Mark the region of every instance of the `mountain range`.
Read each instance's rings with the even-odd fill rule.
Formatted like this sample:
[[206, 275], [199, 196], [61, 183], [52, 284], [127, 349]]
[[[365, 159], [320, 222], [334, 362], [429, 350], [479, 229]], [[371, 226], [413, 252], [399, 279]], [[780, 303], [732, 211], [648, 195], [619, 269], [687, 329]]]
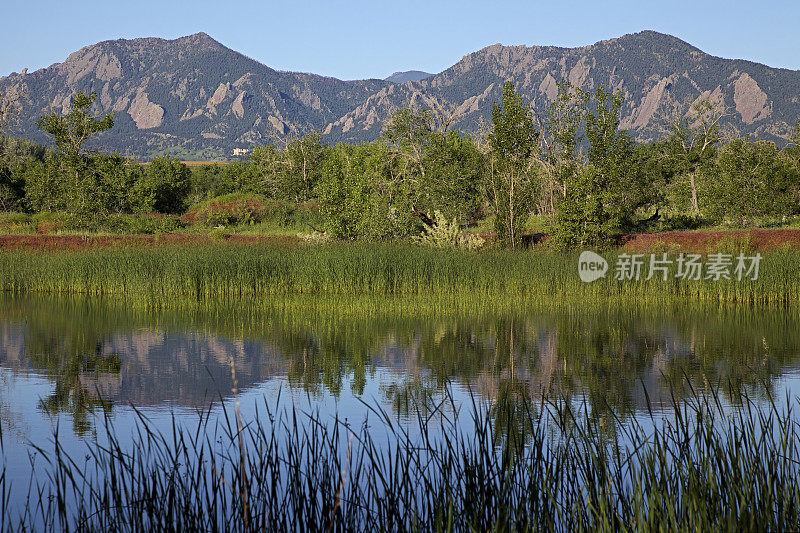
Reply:
[[387, 119], [396, 109], [406, 106], [438, 107], [453, 112], [452, 128], [475, 134], [481, 121], [490, 122], [492, 104], [501, 100], [503, 82], [508, 81], [542, 113], [557, 92], [557, 83], [563, 79], [590, 92], [601, 85], [625, 95], [621, 125], [641, 141], [656, 139], [663, 130], [663, 117], [676, 103], [689, 103], [705, 97], [728, 110], [727, 125], [752, 137], [784, 142], [800, 114], [800, 71], [773, 68], [749, 61], [714, 57], [675, 37], [647, 30], [577, 48], [492, 45], [468, 55], [443, 72], [433, 75], [419, 71], [397, 72], [388, 78], [348, 81], [307, 73], [277, 71], [222, 45], [204, 32], [172, 40], [156, 38], [105, 41], [76, 50], [64, 62], [31, 72], [27, 70], [0, 78], [0, 94], [22, 94], [20, 113], [11, 133], [46, 142], [47, 137], [35, 127], [35, 121], [50, 109], [66, 113], [75, 91], [97, 92], [94, 113], [115, 112], [115, 127], [96, 140], [101, 147], [144, 159], [168, 152], [187, 159], [227, 159], [260, 144], [274, 143], [315, 130], [323, 132], [323, 142], [358, 142], [378, 138]]
[[409, 71], [402, 71], [393, 73], [393, 74], [384, 80], [394, 83], [402, 83], [410, 81], [419, 81], [428, 77], [433, 76], [433, 74], [421, 71], [413, 70]]

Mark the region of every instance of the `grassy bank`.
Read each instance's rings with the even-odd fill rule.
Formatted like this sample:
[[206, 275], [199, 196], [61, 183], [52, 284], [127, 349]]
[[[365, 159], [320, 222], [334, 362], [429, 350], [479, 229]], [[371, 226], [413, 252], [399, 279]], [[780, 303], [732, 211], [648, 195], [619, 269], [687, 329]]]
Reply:
[[467, 307], [527, 305], [536, 302], [551, 302], [565, 297], [593, 300], [661, 303], [666, 298], [679, 301], [740, 303], [766, 305], [794, 305], [800, 300], [800, 251], [788, 249], [764, 253], [758, 279], [737, 280], [731, 267], [731, 279], [725, 280], [646, 279], [646, 264], [640, 280], [619, 281], [613, 278], [617, 252], [605, 254], [611, 268], [604, 278], [592, 283], [582, 283], [577, 274], [577, 254], [562, 254], [543, 251], [490, 250], [476, 253], [395, 245], [336, 244], [313, 246], [224, 243], [215, 244], [164, 245], [44, 252], [17, 249], [0, 253], [0, 290], [12, 293], [92, 294], [122, 296], [168, 307], [188, 301], [248, 298], [257, 304], [284, 295], [383, 296], [422, 296], [428, 298], [452, 299]]
[[[142, 415], [131, 442], [106, 419], [108, 436], [87, 444], [86, 458], [69, 457], [56, 439], [44, 452], [26, 502], [9, 502], [4, 477], [0, 476], [3, 528], [116, 531], [123, 530], [284, 531], [293, 530], [364, 531], [647, 530], [692, 531], [731, 530], [796, 530], [800, 525], [800, 443], [793, 402], [760, 409], [744, 397], [742, 406], [725, 411], [713, 394], [655, 412], [609, 436], [598, 421], [589, 420], [565, 404], [505, 402], [472, 405], [471, 420], [465, 427], [452, 404], [418, 411], [411, 430], [378, 408], [369, 406], [371, 423], [358, 428], [341, 420], [295, 411], [271, 412], [267, 401], [256, 425], [229, 413], [219, 420], [202, 413], [197, 429], [188, 430], [176, 421], [168, 434], [161, 433]], [[471, 417], [469, 406], [460, 416]]]

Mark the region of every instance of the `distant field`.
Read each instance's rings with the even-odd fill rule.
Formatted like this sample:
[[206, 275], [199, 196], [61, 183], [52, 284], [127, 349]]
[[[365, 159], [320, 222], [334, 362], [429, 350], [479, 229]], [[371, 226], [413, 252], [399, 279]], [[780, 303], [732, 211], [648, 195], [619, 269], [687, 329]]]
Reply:
[[[189, 167], [193, 167], [205, 165], [218, 165], [223, 166], [231, 163], [227, 161], [180, 161]], [[142, 165], [149, 165], [151, 162], [146, 162]]]
[[196, 166], [209, 165], [222, 165], [222, 166], [230, 164], [230, 162], [224, 161], [181, 161], [185, 164], [190, 167]]

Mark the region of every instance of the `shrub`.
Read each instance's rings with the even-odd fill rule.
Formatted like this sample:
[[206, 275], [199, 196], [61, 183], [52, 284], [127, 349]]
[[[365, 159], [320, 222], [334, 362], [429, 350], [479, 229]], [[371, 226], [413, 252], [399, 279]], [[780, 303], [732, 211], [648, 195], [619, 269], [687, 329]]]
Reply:
[[70, 230], [74, 225], [74, 221], [76, 216], [68, 213], [58, 212], [42, 212], [31, 216], [32, 223], [36, 228], [36, 232], [41, 234], [56, 233]]
[[226, 239], [231, 236], [231, 232], [223, 226], [215, 226], [208, 234], [214, 239]]
[[419, 244], [436, 247], [445, 248], [459, 248], [469, 250], [474, 250], [479, 248], [484, 244], [484, 240], [479, 236], [462, 232], [455, 218], [450, 223], [446, 218], [439, 210], [434, 212], [434, 225], [425, 224], [424, 234], [413, 237], [413, 241]]
[[691, 230], [698, 229], [709, 222], [701, 217], [683, 214], [676, 214], [664, 218], [660, 223], [660, 227], [658, 229], [662, 231], [674, 231]]
[[158, 223], [157, 232], [162, 233], [171, 233], [183, 229], [185, 225], [178, 216], [171, 216], [167, 215], [169, 216], [157, 217]]
[[281, 201], [267, 199], [259, 195], [244, 193], [234, 193], [211, 199], [191, 207], [180, 219], [186, 223], [210, 226], [223, 226], [272, 222], [280, 226], [290, 225], [295, 209], [294, 205]]
[[317, 231], [314, 231], [310, 233], [298, 233], [297, 237], [301, 239], [304, 243], [309, 244], [322, 244], [330, 241], [330, 235], [326, 233], [322, 233]]
[[14, 212], [0, 212], [0, 232], [12, 234], [31, 232], [36, 225], [32, 223], [30, 215], [24, 213]]

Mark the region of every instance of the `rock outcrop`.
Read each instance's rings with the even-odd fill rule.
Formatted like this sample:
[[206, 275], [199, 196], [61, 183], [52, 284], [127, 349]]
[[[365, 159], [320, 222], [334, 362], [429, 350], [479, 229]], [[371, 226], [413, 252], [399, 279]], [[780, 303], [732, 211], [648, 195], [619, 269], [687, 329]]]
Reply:
[[531, 101], [542, 115], [556, 96], [559, 82], [566, 80], [590, 93], [601, 86], [624, 94], [621, 122], [638, 140], [652, 140], [663, 134], [660, 118], [678, 104], [686, 105], [706, 98], [732, 112], [725, 118], [742, 133], [782, 143], [800, 114], [800, 72], [771, 68], [747, 61], [715, 58], [676, 38], [653, 32], [642, 32], [577, 48], [506, 46], [496, 44], [467, 55], [447, 70], [435, 75], [403, 73], [388, 80], [345, 81], [311, 74], [276, 71], [229, 49], [203, 33], [171, 40], [153, 38], [107, 41], [82, 48], [57, 65], [0, 78], [0, 93], [23, 93], [18, 130], [12, 132], [46, 143], [47, 137], [34, 126], [37, 119], [52, 108], [66, 113], [75, 91], [97, 92], [94, 113], [116, 112], [115, 128], [99, 137], [99, 145], [143, 157], [173, 145], [223, 158], [248, 146], [314, 130], [324, 132], [323, 142], [357, 142], [377, 138], [394, 110], [405, 106], [438, 107], [455, 113], [450, 126], [466, 133], [476, 133], [481, 123], [490, 123], [492, 104], [501, 100], [503, 83], [511, 81], [521, 96]]

